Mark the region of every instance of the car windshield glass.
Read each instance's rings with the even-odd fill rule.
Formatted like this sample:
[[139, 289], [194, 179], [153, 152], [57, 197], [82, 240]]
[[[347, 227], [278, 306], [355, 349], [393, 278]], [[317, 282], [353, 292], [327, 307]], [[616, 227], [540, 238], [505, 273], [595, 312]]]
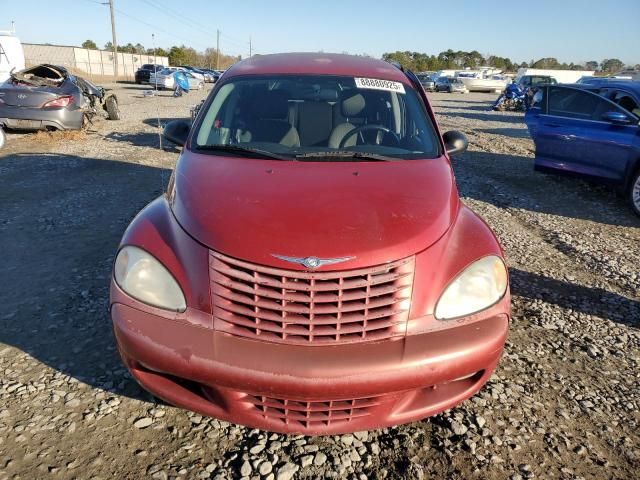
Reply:
[[249, 150], [257, 150], [292, 159], [312, 159], [316, 161], [342, 161], [352, 153], [369, 154], [352, 156], [358, 161], [375, 160], [384, 157], [391, 159], [411, 159], [434, 158], [440, 154], [439, 143], [432, 123], [418, 94], [409, 85], [391, 81], [330, 75], [275, 76], [256, 76], [233, 78], [217, 89], [215, 96], [206, 105], [196, 132], [192, 149], [216, 155], [228, 154], [229, 150], [210, 148], [219, 145], [237, 145], [247, 150], [243, 156], [250, 156]]

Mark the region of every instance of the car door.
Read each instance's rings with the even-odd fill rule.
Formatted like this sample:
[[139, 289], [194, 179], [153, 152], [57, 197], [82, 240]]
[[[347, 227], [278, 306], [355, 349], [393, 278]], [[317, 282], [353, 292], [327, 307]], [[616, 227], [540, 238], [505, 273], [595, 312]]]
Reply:
[[[537, 169], [548, 169], [570, 173], [612, 183], [623, 183], [631, 157], [633, 142], [638, 133], [638, 120], [614, 103], [596, 94], [576, 88], [560, 86], [549, 86], [544, 88], [544, 96], [541, 109], [529, 121], [535, 120], [535, 127], [532, 131], [536, 148], [535, 165]], [[603, 115], [608, 112], [620, 112], [626, 116], [629, 123], [625, 125], [613, 123], [604, 119]]]

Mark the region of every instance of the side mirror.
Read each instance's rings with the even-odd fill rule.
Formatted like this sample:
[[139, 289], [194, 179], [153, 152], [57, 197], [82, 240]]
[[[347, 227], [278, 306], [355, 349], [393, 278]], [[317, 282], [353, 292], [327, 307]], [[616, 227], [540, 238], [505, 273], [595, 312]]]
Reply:
[[186, 142], [189, 134], [190, 128], [190, 122], [183, 120], [174, 120], [168, 123], [167, 123], [163, 131], [164, 138], [178, 145], [183, 146]]
[[608, 111], [603, 114], [601, 118], [603, 120], [613, 124], [620, 125], [627, 125], [631, 123], [631, 121], [628, 116], [621, 112], [617, 111]]
[[443, 138], [447, 154], [452, 155], [450, 154], [460, 153], [466, 150], [468, 146], [468, 141], [465, 135], [458, 131], [449, 131], [444, 133]]

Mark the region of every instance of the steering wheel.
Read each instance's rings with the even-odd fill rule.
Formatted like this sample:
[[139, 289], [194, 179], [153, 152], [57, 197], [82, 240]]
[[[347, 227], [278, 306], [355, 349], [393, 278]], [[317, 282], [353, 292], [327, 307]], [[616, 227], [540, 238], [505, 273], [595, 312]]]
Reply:
[[390, 129], [379, 124], [367, 124], [355, 128], [348, 132], [339, 143], [339, 148], [344, 148], [347, 140], [353, 136], [361, 132], [373, 130], [377, 131], [381, 131], [387, 134], [391, 134], [395, 140], [396, 144], [400, 144], [400, 139], [397, 133], [390, 130]]

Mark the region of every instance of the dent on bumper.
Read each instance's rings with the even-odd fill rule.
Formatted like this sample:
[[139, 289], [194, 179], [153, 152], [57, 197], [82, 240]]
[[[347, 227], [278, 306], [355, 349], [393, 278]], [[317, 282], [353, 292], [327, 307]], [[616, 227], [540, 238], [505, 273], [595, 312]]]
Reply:
[[408, 336], [402, 339], [365, 344], [314, 347], [281, 345], [239, 338], [180, 320], [166, 318], [114, 302], [111, 312], [116, 337], [123, 360], [137, 381], [153, 394], [173, 404], [217, 418], [258, 428], [286, 433], [334, 434], [404, 423], [432, 415], [451, 407], [474, 394], [487, 380], [499, 360], [507, 334], [508, 315], [496, 315], [481, 321], [438, 332]]

